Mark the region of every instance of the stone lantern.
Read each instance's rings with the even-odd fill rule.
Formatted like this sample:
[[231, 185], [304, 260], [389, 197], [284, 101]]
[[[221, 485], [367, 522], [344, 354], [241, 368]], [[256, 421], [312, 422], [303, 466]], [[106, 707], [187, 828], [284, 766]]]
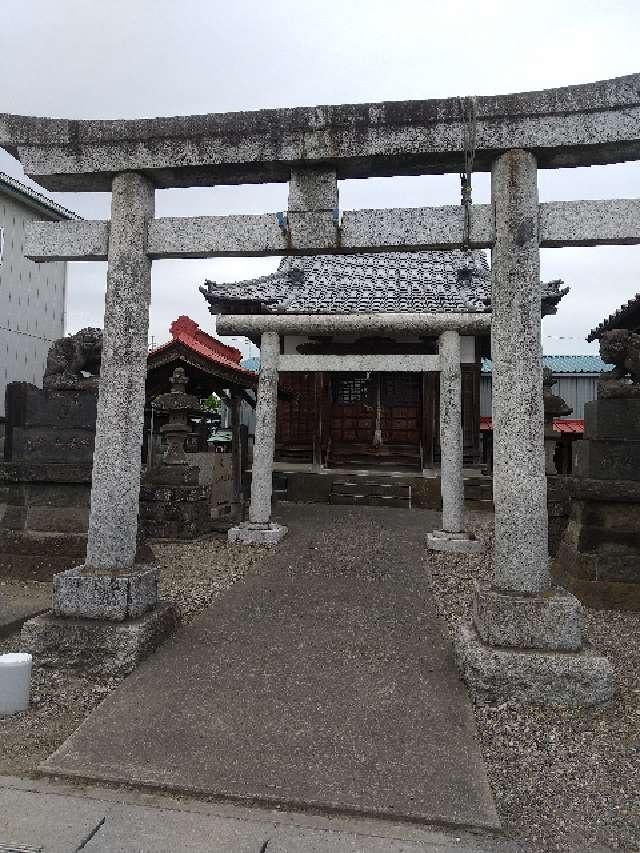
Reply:
[[186, 393], [187, 378], [183, 368], [179, 367], [174, 370], [170, 380], [172, 390], [155, 398], [151, 405], [156, 411], [168, 414], [170, 419], [160, 430], [161, 434], [166, 437], [167, 446], [162, 458], [162, 465], [188, 465], [189, 461], [184, 449], [185, 440], [192, 432], [188, 422], [189, 416], [200, 415], [206, 413], [195, 396]]
[[152, 403], [154, 409], [167, 415], [169, 419], [159, 432], [166, 437], [167, 446], [160, 464], [149, 470], [143, 480], [140, 497], [140, 521], [147, 537], [168, 540], [191, 540], [211, 532], [211, 485], [201, 484], [200, 467], [191, 463], [184, 449], [185, 440], [192, 432], [187, 418], [204, 412], [196, 397], [185, 392], [187, 380], [184, 368], [175, 368], [170, 380], [172, 390], [155, 398]]

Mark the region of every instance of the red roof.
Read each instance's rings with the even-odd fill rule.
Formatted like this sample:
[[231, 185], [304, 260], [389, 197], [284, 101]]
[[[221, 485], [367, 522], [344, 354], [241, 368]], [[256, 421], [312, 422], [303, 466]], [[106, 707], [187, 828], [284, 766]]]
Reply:
[[173, 339], [149, 352], [150, 357], [171, 347], [174, 343], [179, 342], [201, 356], [224, 367], [249, 377], [255, 377], [255, 373], [240, 366], [242, 356], [241, 351], [236, 348], [227, 345], [203, 331], [196, 322], [186, 315], [182, 315], [172, 322], [170, 330]]
[[[584, 420], [580, 419], [554, 419], [553, 424], [554, 430], [563, 433], [584, 434]], [[487, 416], [481, 416], [480, 421], [480, 431], [493, 431], [492, 418]]]

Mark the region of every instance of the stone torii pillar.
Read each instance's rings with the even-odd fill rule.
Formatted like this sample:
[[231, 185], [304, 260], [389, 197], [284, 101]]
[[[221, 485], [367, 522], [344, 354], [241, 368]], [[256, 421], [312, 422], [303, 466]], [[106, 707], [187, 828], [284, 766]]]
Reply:
[[496, 524], [495, 564], [493, 584], [477, 586], [472, 627], [463, 627], [456, 646], [457, 659], [466, 680], [480, 698], [491, 700], [575, 705], [596, 704], [612, 696], [612, 672], [608, 660], [582, 647], [582, 610], [576, 598], [550, 582], [547, 539], [548, 534], [543, 434], [542, 359], [540, 339], [541, 297], [538, 225], [537, 164], [533, 154], [516, 148], [497, 158], [492, 169], [492, 195], [495, 217], [496, 238], [492, 256], [492, 332], [494, 460], [494, 493]]
[[135, 562], [141, 463], [140, 449], [142, 438], [148, 346], [149, 307], [151, 294], [151, 262], [146, 253], [146, 236], [148, 225], [154, 215], [154, 187], [148, 179], [136, 173], [123, 173], [113, 179], [103, 346], [98, 401], [86, 570], [121, 570], [130, 568]]
[[154, 213], [154, 185], [139, 173], [125, 172], [113, 177], [103, 346], [98, 399], [87, 554], [84, 565], [54, 575], [53, 612], [29, 621], [23, 628], [22, 642], [36, 653], [40, 661], [55, 661], [56, 665], [78, 666], [78, 661], [91, 660], [94, 670], [108, 674], [126, 674], [176, 628], [177, 616], [173, 603], [158, 603], [159, 567], [136, 564], [137, 537], [148, 342], [149, 307], [151, 290], [151, 261], [146, 251], [147, 230]]
[[445, 331], [440, 334], [439, 343], [440, 371], [440, 437], [441, 461], [442, 529], [434, 531], [428, 535], [428, 547], [433, 550], [443, 551], [468, 552], [480, 550], [480, 543], [464, 529], [464, 486], [463, 463], [462, 407], [461, 343], [459, 331]]
[[249, 511], [249, 520], [229, 530], [228, 541], [233, 544], [277, 544], [287, 533], [287, 527], [271, 521], [273, 461], [275, 449], [278, 375], [278, 364], [280, 352], [280, 336], [274, 332], [263, 332], [261, 337], [260, 358], [260, 366], [256, 407], [255, 440], [252, 467], [251, 500]]

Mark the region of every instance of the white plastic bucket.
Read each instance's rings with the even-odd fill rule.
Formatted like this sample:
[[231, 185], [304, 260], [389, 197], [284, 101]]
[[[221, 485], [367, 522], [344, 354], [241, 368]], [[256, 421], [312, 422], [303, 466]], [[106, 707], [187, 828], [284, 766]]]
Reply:
[[0, 655], [0, 715], [9, 715], [28, 709], [32, 664], [32, 655], [25, 653], [9, 653]]

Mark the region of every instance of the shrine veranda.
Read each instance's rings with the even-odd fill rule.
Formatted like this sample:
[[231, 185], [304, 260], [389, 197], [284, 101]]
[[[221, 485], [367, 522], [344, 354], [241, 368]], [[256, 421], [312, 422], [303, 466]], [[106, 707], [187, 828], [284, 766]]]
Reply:
[[[456, 313], [349, 315], [226, 315], [218, 324], [219, 333], [262, 336], [250, 519], [230, 534], [235, 541], [276, 543], [287, 531], [271, 522], [271, 484], [279, 371], [331, 369], [316, 356], [280, 356], [280, 335], [366, 331], [369, 337], [407, 329], [440, 337], [439, 355], [412, 357], [440, 372], [443, 528], [430, 537], [430, 547], [455, 551], [474, 547], [464, 528], [460, 418], [460, 334], [491, 330], [493, 369], [494, 491], [496, 518], [495, 572], [492, 586], [476, 590], [474, 624], [462, 630], [456, 653], [465, 679], [479, 694], [556, 704], [591, 704], [608, 699], [614, 690], [609, 662], [583, 644], [581, 611], [576, 598], [551, 584], [549, 572], [540, 332], [540, 248], [640, 243], [640, 199], [538, 203], [537, 170], [640, 160], [640, 74], [592, 84], [504, 96], [320, 107], [121, 121], [82, 121], [0, 115], [0, 145], [22, 161], [26, 174], [50, 191], [112, 191], [111, 221], [36, 222], [28, 228], [24, 254], [35, 261], [108, 260], [104, 336], [87, 557], [78, 580], [59, 585], [62, 594], [89, 601], [95, 619], [105, 573], [117, 573], [124, 595], [135, 589], [150, 619], [158, 600], [135, 559], [151, 274], [153, 259], [401, 251], [450, 250], [462, 247], [491, 249], [492, 313]], [[459, 172], [473, 136], [473, 170], [491, 172], [491, 204], [430, 208], [344, 211], [339, 210], [339, 179]], [[154, 218], [154, 194], [158, 188], [270, 182], [289, 182], [289, 211], [259, 216]], [[412, 369], [410, 355], [384, 357], [339, 355], [342, 371]]]

